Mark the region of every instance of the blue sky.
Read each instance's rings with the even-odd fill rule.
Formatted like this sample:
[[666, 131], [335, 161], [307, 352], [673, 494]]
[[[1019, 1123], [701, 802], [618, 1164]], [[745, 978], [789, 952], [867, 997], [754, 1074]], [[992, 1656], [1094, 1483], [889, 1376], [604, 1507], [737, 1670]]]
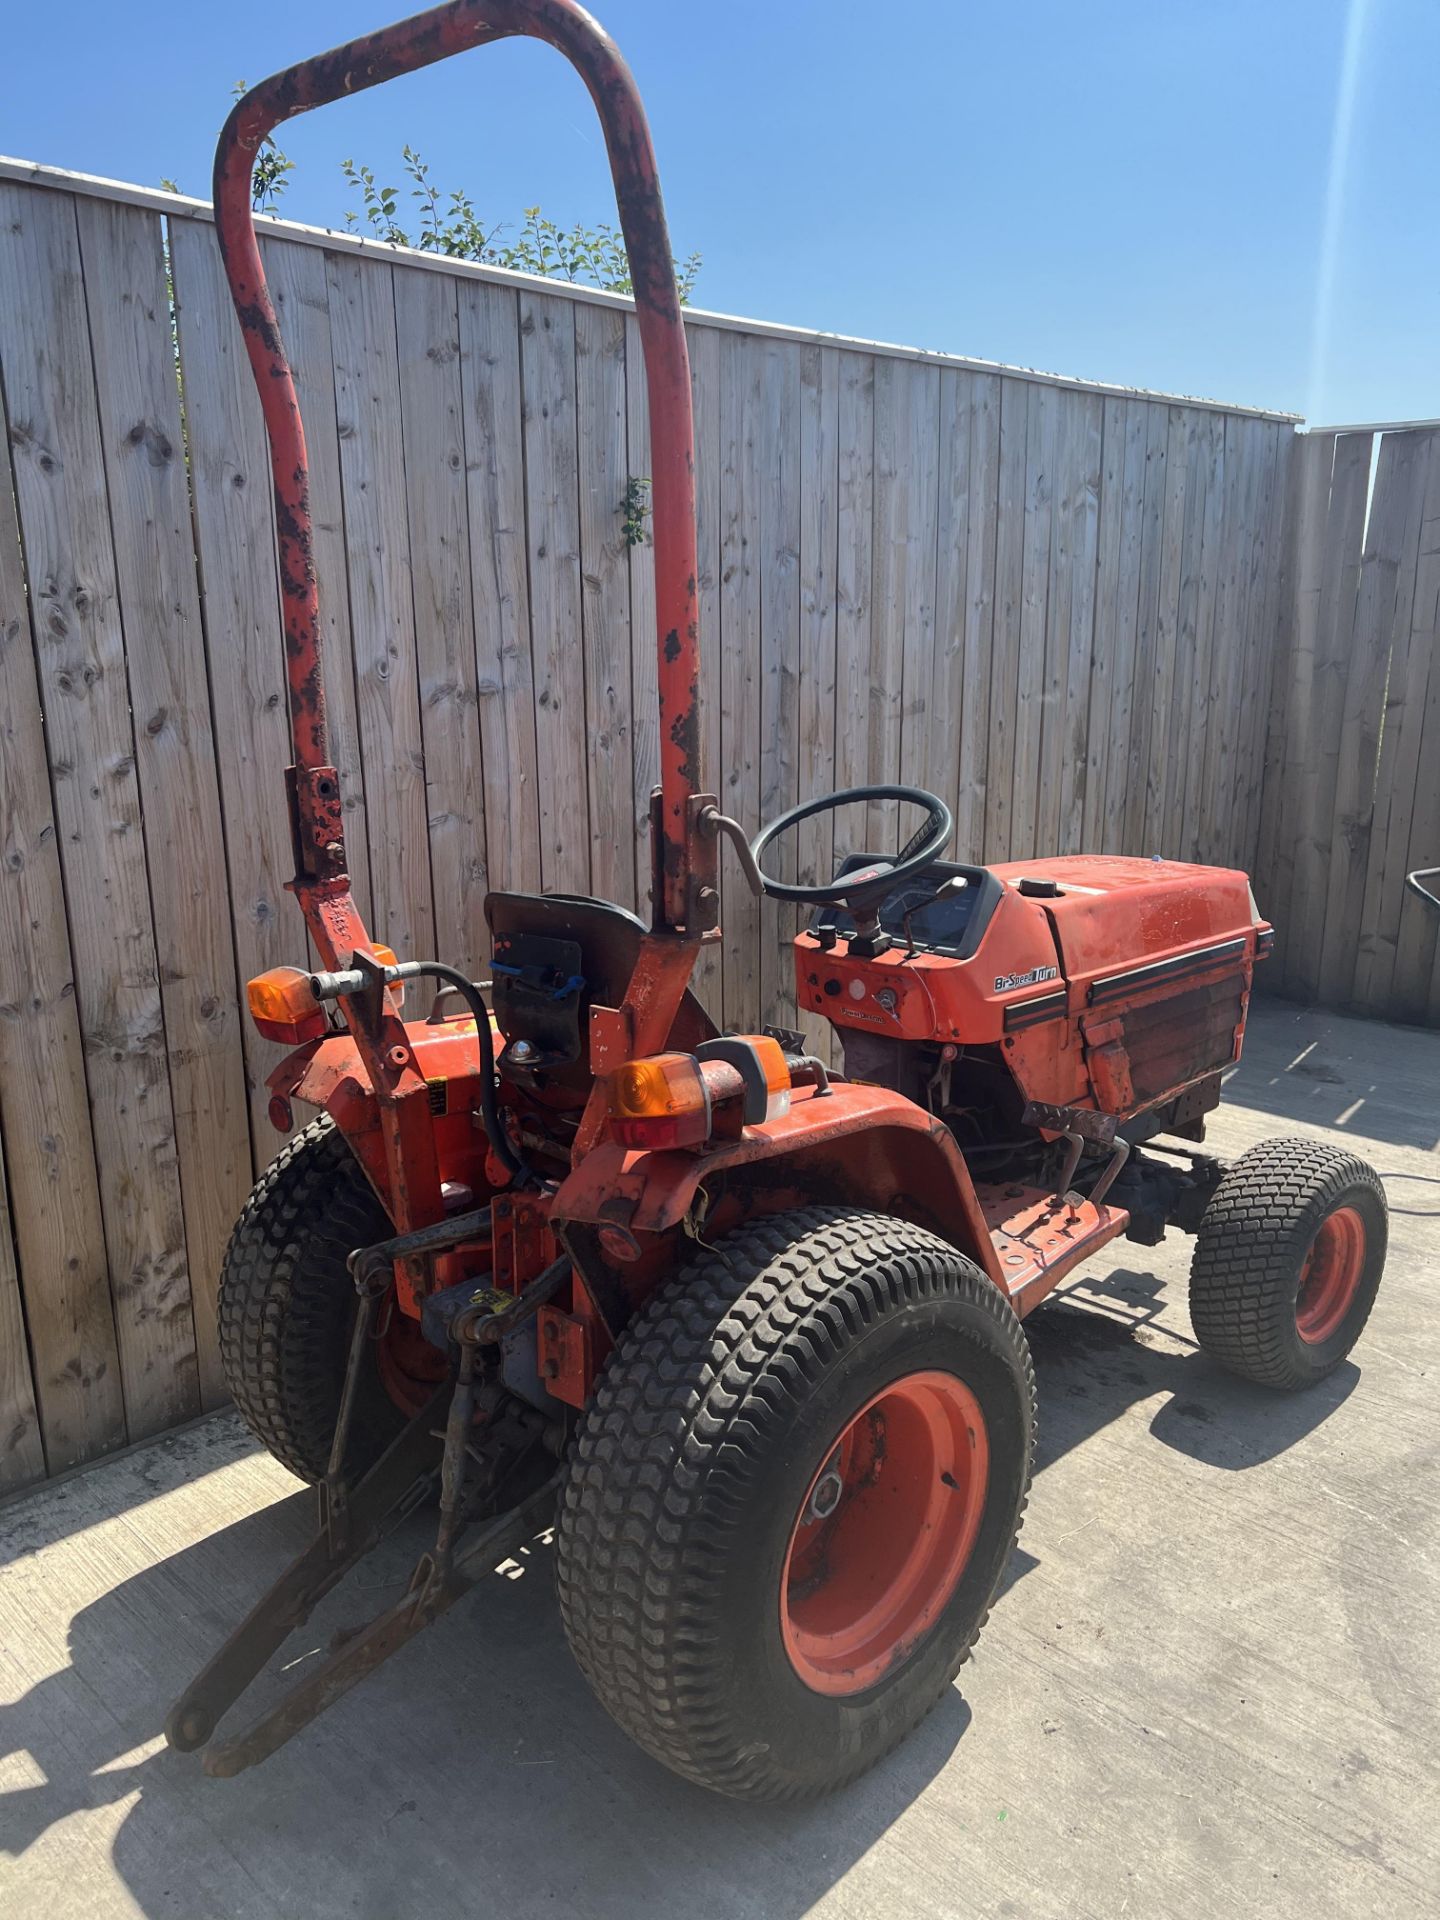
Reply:
[[[1430, 0], [990, 0], [919, 0], [890, 10], [851, 0], [599, 0], [601, 15], [634, 66], [651, 113], [677, 252], [704, 254], [696, 305], [1080, 375], [1305, 412], [1314, 424], [1440, 416], [1440, 119], [1440, 5]], [[155, 0], [132, 7], [72, 0], [9, 18], [1, 150], [29, 159], [208, 195], [210, 151], [234, 80], [260, 75], [394, 17], [404, 0], [293, 0], [274, 10]], [[581, 85], [549, 49], [513, 43], [487, 49], [291, 124], [282, 143], [298, 164], [282, 211], [315, 224], [338, 224], [349, 198], [337, 163], [349, 154], [399, 184], [401, 144], [418, 146], [441, 185], [465, 185], [483, 212], [511, 219], [533, 201], [563, 222], [610, 215], [599, 134]]]

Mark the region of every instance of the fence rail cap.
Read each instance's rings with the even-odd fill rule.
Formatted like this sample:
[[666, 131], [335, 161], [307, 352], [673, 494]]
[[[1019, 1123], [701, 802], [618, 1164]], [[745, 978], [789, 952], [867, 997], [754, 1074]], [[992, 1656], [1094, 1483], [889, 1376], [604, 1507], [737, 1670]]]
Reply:
[[1363, 433], [1375, 434], [1380, 433], [1420, 431], [1440, 429], [1440, 419], [1412, 419], [1408, 420], [1359, 423], [1310, 427], [1304, 429], [1308, 434], [1338, 436]]
[[[687, 321], [803, 345], [825, 346], [1021, 380], [1102, 397], [1151, 401], [1292, 425], [1300, 425], [1304, 416], [1293, 413], [1062, 375], [994, 361], [687, 307]], [[381, 256], [413, 266], [632, 311], [634, 302], [627, 297], [544, 276], [535, 276], [413, 248], [397, 246], [344, 230], [325, 229], [261, 214], [255, 218], [258, 232], [340, 252]], [[144, 187], [0, 154], [0, 179], [121, 202], [175, 218], [214, 221], [210, 202], [164, 189]]]

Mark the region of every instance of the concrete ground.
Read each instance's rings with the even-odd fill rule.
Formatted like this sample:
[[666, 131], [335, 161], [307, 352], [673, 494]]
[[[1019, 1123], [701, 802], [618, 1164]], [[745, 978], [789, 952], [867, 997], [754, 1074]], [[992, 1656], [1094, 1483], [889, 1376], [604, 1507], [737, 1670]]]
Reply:
[[[1310, 1396], [1279, 1399], [1221, 1376], [1193, 1348], [1183, 1303], [1188, 1240], [1150, 1251], [1121, 1243], [1031, 1324], [1041, 1388], [1040, 1458], [1022, 1544], [974, 1661], [916, 1737], [861, 1784], [819, 1807], [791, 1812], [734, 1806], [679, 1783], [629, 1745], [594, 1703], [567, 1655], [543, 1546], [494, 1579], [270, 1762], [235, 1781], [211, 1781], [158, 1737], [167, 1702], [307, 1534], [311, 1501], [223, 1415], [0, 1511], [0, 1913], [10, 1920], [176, 1915], [186, 1920], [527, 1916], [955, 1916], [1383, 1916], [1440, 1912], [1440, 1763], [1436, 1383], [1440, 1344], [1440, 1037], [1262, 1005], [1211, 1139], [1223, 1154], [1282, 1130], [1348, 1140], [1387, 1174], [1394, 1215], [1388, 1278], [1355, 1359]], [[413, 1534], [333, 1599], [290, 1654], [295, 1661], [377, 1605], [416, 1549]]]

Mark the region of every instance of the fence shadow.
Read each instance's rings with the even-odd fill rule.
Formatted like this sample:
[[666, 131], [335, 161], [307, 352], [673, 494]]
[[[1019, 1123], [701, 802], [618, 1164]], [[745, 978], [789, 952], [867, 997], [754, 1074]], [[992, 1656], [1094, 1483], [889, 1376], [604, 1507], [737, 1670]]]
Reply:
[[1287, 1122], [1426, 1151], [1440, 1147], [1440, 1032], [1332, 1015], [1315, 1008], [1266, 997], [1253, 1006], [1241, 1065], [1226, 1076], [1224, 1102], [1259, 1112], [1281, 1125]]

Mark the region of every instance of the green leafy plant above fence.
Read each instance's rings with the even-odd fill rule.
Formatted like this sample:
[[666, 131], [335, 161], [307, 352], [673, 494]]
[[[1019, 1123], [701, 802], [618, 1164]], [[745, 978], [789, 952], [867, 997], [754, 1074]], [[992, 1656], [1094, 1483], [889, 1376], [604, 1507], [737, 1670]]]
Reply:
[[[431, 177], [429, 165], [408, 142], [402, 147], [402, 170], [411, 183], [406, 193], [415, 206], [414, 217], [402, 218], [401, 188], [385, 184], [370, 165], [347, 157], [340, 164], [345, 179], [360, 205], [344, 209], [344, 225], [352, 232], [366, 231], [380, 241], [627, 295], [634, 294], [622, 232], [609, 222], [564, 226], [546, 216], [539, 205], [523, 208], [519, 231], [481, 216], [464, 189], [440, 189]], [[295, 164], [267, 137], [258, 153], [252, 181], [252, 204], [255, 212], [276, 214]], [[674, 265], [681, 304], [689, 303], [700, 270], [701, 254], [694, 252]], [[243, 80], [232, 89], [237, 98], [247, 90]], [[168, 190], [178, 191], [173, 179], [160, 182]]]

